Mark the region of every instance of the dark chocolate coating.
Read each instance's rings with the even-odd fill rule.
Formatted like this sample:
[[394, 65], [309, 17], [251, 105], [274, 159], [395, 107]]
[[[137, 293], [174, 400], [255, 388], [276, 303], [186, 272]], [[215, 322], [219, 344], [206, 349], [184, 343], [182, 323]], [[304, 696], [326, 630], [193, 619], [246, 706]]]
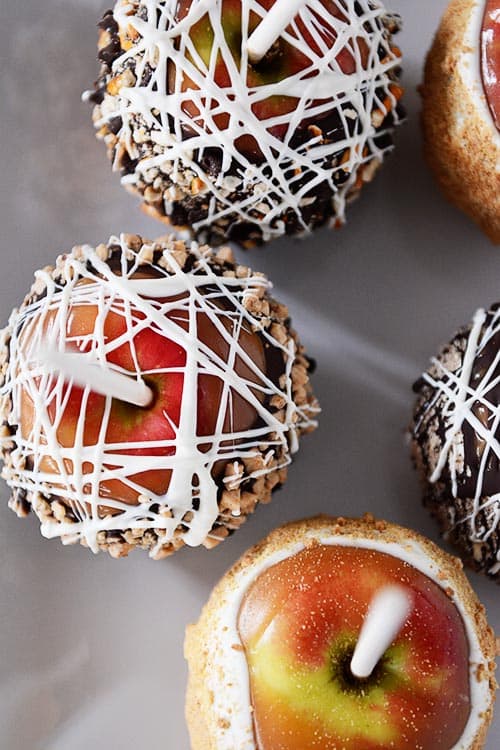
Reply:
[[[417, 395], [412, 430], [412, 455], [422, 482], [425, 504], [436, 518], [445, 537], [457, 546], [466, 563], [500, 581], [500, 573], [497, 569], [500, 542], [498, 524], [500, 513], [500, 500], [495, 497], [500, 491], [500, 459], [491, 443], [493, 439], [500, 442], [500, 425], [495, 425], [495, 416], [500, 406], [500, 331], [498, 319], [499, 304], [491, 307], [482, 321], [476, 347], [471, 336], [473, 324], [459, 331], [447, 346], [443, 348], [427, 372], [413, 386]], [[466, 406], [464, 417], [454, 423], [455, 403], [459, 389], [458, 383], [468, 348], [473, 357], [465, 398]], [[433, 478], [441, 453], [445, 448], [450, 431], [454, 434], [455, 451], [451, 446], [442, 470]], [[478, 429], [484, 429], [486, 434], [479, 434]]]

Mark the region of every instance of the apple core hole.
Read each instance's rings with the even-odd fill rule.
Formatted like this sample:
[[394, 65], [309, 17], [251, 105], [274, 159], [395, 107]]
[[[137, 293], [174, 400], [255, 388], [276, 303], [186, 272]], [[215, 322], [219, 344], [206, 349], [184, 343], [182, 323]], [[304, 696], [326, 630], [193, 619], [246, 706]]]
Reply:
[[154, 408], [157, 402], [159, 395], [159, 390], [154, 380], [150, 378], [144, 377], [143, 380], [151, 392], [151, 397], [149, 402], [144, 406], [138, 406], [139, 409], [144, 410], [148, 410]]
[[283, 56], [280, 38], [273, 43], [273, 44], [261, 60], [251, 63], [252, 66], [255, 72], [264, 76], [266, 81], [269, 78], [270, 74], [278, 75], [279, 71], [275, 70], [280, 66]]
[[351, 693], [362, 694], [366, 689], [382, 684], [384, 678], [387, 674], [386, 661], [385, 655], [378, 662], [370, 676], [366, 678], [360, 678], [354, 675], [351, 669], [351, 664], [355, 648], [355, 643], [350, 643], [333, 650], [330, 656], [330, 665], [331, 681], [337, 683], [345, 693]]

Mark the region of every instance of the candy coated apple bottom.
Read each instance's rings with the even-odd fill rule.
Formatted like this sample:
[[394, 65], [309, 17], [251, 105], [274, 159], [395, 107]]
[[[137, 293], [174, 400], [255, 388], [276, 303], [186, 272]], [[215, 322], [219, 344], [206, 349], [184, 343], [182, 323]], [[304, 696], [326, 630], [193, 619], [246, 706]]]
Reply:
[[481, 62], [483, 82], [489, 106], [498, 129], [500, 130], [500, 0], [487, 0], [481, 35]]
[[[324, 750], [380, 750], [387, 747], [426, 750], [450, 750], [461, 737], [470, 713], [469, 654], [466, 631], [460, 614], [445, 592], [429, 578], [404, 561], [382, 552], [356, 547], [315, 545], [269, 568], [256, 579], [246, 594], [240, 610], [238, 626], [249, 668], [255, 732], [258, 750], [301, 750], [313, 748]], [[355, 679], [350, 670], [350, 661], [368, 607], [376, 592], [388, 584], [397, 584], [408, 589], [413, 600], [413, 610], [395, 641], [386, 652], [369, 678], [363, 680]]]
[[[105, 396], [65, 383], [60, 390], [57, 386], [58, 374], [52, 375], [52, 384], [43, 391], [50, 394], [47, 409], [51, 424], [56, 426], [57, 442], [64, 448], [77, 449], [80, 442], [83, 447], [98, 446], [102, 438], [102, 426], [105, 422], [105, 451], [131, 456], [170, 456], [175, 454], [176, 429], [180, 421], [186, 362], [186, 351], [146, 321], [143, 313], [136, 311], [125, 313], [125, 308], [121, 313], [114, 310], [106, 313], [101, 336], [107, 347], [106, 361], [135, 376], [139, 372], [154, 394], [151, 404], [144, 408], [113, 398], [108, 416]], [[199, 437], [235, 433], [249, 429], [257, 420], [256, 409], [238, 394], [230, 392], [226, 407], [221, 407], [224, 385], [222, 379], [214, 375], [199, 373], [197, 387], [196, 433]], [[172, 474], [170, 469], [151, 469], [128, 476], [126, 483], [118, 479], [106, 479], [99, 482], [99, 496], [134, 505], [139, 502], [140, 488], [159, 496], [166, 495]], [[73, 305], [68, 312], [65, 334], [66, 351], [88, 352], [101, 334], [96, 335], [99, 311], [94, 305]], [[196, 317], [196, 334], [199, 341], [215, 356], [227, 362], [230, 351], [229, 345], [207, 313], [197, 312]], [[230, 336], [236, 336], [238, 343], [262, 372], [266, 372], [266, 357], [261, 337], [242, 324], [238, 331], [233, 331], [233, 324], [230, 315], [219, 317]], [[31, 397], [23, 390], [21, 396], [21, 430], [23, 438], [28, 439], [35, 423], [36, 409]], [[61, 475], [57, 461], [46, 453], [41, 460], [40, 469], [48, 475]], [[236, 373], [250, 382], [256, 382], [255, 373], [236, 355], [234, 365]], [[186, 331], [189, 327], [187, 310], [173, 310], [166, 316]], [[54, 327], [60, 325], [56, 312], [50, 312], [43, 323], [48, 337]], [[74, 459], [64, 458], [67, 476], [75, 476], [76, 450]], [[91, 475], [94, 469], [92, 462], [83, 461], [81, 473]], [[101, 516], [114, 513], [109, 507], [101, 505], [99, 511]], [[90, 480], [84, 486], [84, 494], [90, 494], [94, 489]], [[198, 445], [201, 452], [209, 450], [213, 442]], [[220, 413], [224, 409], [222, 424]]]

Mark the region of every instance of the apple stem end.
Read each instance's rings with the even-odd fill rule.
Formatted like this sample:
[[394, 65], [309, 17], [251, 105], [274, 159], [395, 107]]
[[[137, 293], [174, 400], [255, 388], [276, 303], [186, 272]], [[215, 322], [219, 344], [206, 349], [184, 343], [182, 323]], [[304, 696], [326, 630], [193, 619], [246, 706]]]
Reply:
[[247, 51], [249, 61], [253, 64], [259, 63], [265, 56], [270, 49], [299, 11], [301, 7], [305, 4], [306, 0], [276, 0], [273, 5], [250, 36], [247, 42]]

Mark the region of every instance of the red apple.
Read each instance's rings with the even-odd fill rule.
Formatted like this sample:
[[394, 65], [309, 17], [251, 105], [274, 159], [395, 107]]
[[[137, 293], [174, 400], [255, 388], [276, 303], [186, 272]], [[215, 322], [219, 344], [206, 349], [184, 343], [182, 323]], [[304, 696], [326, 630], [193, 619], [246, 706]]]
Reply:
[[[179, 426], [184, 377], [182, 372], [159, 372], [166, 368], [183, 368], [186, 364], [186, 353], [182, 346], [170, 340], [152, 325], [134, 334], [132, 343], [140, 370], [154, 395], [151, 405], [143, 408], [113, 398], [105, 437], [106, 443], [115, 445], [112, 452], [125, 455], [164, 456], [176, 454], [173, 445], [132, 448], [129, 443], [171, 441], [176, 437], [173, 425]], [[78, 422], [83, 412], [84, 426], [82, 440], [84, 446], [97, 445], [105, 409], [105, 397], [92, 392], [84, 403], [84, 389], [66, 384], [59, 399], [65, 404], [62, 411], [54, 392], [46, 405], [49, 420], [56, 428], [57, 440], [62, 447], [73, 448], [78, 440]], [[197, 399], [197, 436], [214, 434], [221, 404], [223, 381], [219, 376], [202, 373], [198, 376]], [[88, 347], [80, 344], [86, 337], [91, 337], [95, 329], [98, 311], [95, 305], [74, 305], [69, 312], [65, 333], [67, 350], [89, 351]], [[231, 392], [231, 404], [224, 416], [224, 433], [238, 432], [250, 428], [258, 418], [255, 408], [239, 395]], [[198, 338], [216, 355], [227, 361], [230, 348], [207, 314], [201, 311], [197, 315]], [[128, 477], [147, 492], [163, 495], [167, 492], [171, 476], [171, 470], [146, 470]], [[261, 336], [242, 326], [237, 340], [262, 373], [266, 371], [266, 359]], [[138, 492], [119, 479], [100, 481], [99, 496], [133, 504], [138, 502]], [[127, 332], [128, 323], [121, 311], [109, 311], [103, 323], [103, 336], [108, 345]], [[132, 373], [136, 372], [131, 342], [110, 349], [106, 360]], [[23, 389], [21, 401], [21, 433], [26, 439], [32, 430], [35, 418], [35, 409], [31, 397]], [[234, 366], [236, 373], [253, 383], [257, 380], [255, 373], [237, 356]], [[188, 327], [186, 310], [169, 311], [168, 317], [186, 331]], [[40, 469], [57, 476], [59, 470], [56, 461], [50, 457], [43, 457]], [[44, 320], [45, 332], [57, 323], [57, 312], [52, 312]], [[131, 314], [134, 324], [144, 320], [143, 313], [136, 311]], [[219, 316], [226, 330], [233, 332], [228, 316]], [[82, 472], [89, 475], [93, 468], [92, 463], [83, 463]], [[72, 474], [73, 462], [67, 458], [67, 471]], [[209, 450], [210, 440], [200, 450]], [[100, 513], [108, 513], [110, 509], [103, 506]], [[90, 483], [84, 490], [91, 493]]]
[[[389, 747], [395, 750], [450, 750], [461, 737], [470, 713], [468, 642], [464, 625], [456, 606], [436, 583], [408, 564], [383, 552], [352, 547], [315, 545], [269, 568], [258, 577], [246, 594], [239, 615], [239, 630], [249, 666], [254, 722], [259, 750], [302, 750], [316, 748], [323, 750], [381, 750]], [[396, 639], [386, 652], [369, 678], [362, 680], [355, 678], [350, 670], [351, 657], [369, 605], [377, 591], [390, 584], [406, 587], [413, 598], [413, 610]]]
[[500, 5], [498, 0], [487, 0], [485, 10], [481, 35], [481, 59], [482, 77], [488, 103], [497, 127], [500, 131]]
[[[279, 82], [311, 67], [311, 58], [280, 37], [262, 61], [255, 64], [249, 63], [246, 76], [246, 85], [250, 89]], [[182, 105], [183, 110], [196, 125], [211, 133], [215, 128], [221, 131], [228, 129], [230, 117], [229, 112], [224, 110], [224, 100], [235, 101], [231, 78], [225, 61], [219, 51], [212, 77], [217, 87], [224, 92], [221, 101], [202, 99], [203, 107], [212, 110], [223, 109], [211, 117], [212, 123], [207, 121], [194, 100], [185, 99]], [[316, 32], [314, 36], [301, 19], [296, 19], [301, 41], [315, 56], [323, 54], [318, 42], [318, 34], [328, 49], [336, 42], [337, 33], [329, 20], [333, 17], [346, 21], [346, 17], [333, 0], [320, 0], [326, 12], [317, 16]], [[224, 35], [237, 69], [241, 68], [242, 48], [241, 0], [221, 0], [221, 23]], [[207, 13], [190, 28], [189, 37], [204, 64], [202, 68], [188, 52], [187, 59], [203, 77], [207, 75], [214, 41], [214, 31]], [[294, 112], [299, 100], [293, 96], [275, 95], [258, 101], [251, 105], [252, 112], [261, 122]], [[341, 49], [336, 59], [342, 71], [348, 75], [356, 70], [356, 53], [364, 66], [368, 63], [369, 51], [365, 41], [360, 37], [356, 51], [347, 46]], [[199, 85], [172, 63], [169, 67], [168, 84], [169, 92], [199, 90]], [[236, 148], [251, 159], [261, 160], [262, 153], [255, 137], [251, 135], [243, 135], [236, 140]], [[288, 130], [288, 123], [269, 125], [268, 131], [275, 137], [283, 140]], [[181, 20], [188, 14], [193, 0], [179, 0], [176, 19]], [[260, 23], [260, 17], [252, 11], [249, 20], [249, 36]], [[276, 0], [259, 0], [259, 4], [268, 11]], [[308, 120], [301, 123], [300, 128], [313, 123]], [[304, 77], [316, 76], [317, 72], [312, 72]], [[288, 26], [287, 33], [292, 34], [292, 28]], [[214, 86], [206, 86], [209, 91]]]

